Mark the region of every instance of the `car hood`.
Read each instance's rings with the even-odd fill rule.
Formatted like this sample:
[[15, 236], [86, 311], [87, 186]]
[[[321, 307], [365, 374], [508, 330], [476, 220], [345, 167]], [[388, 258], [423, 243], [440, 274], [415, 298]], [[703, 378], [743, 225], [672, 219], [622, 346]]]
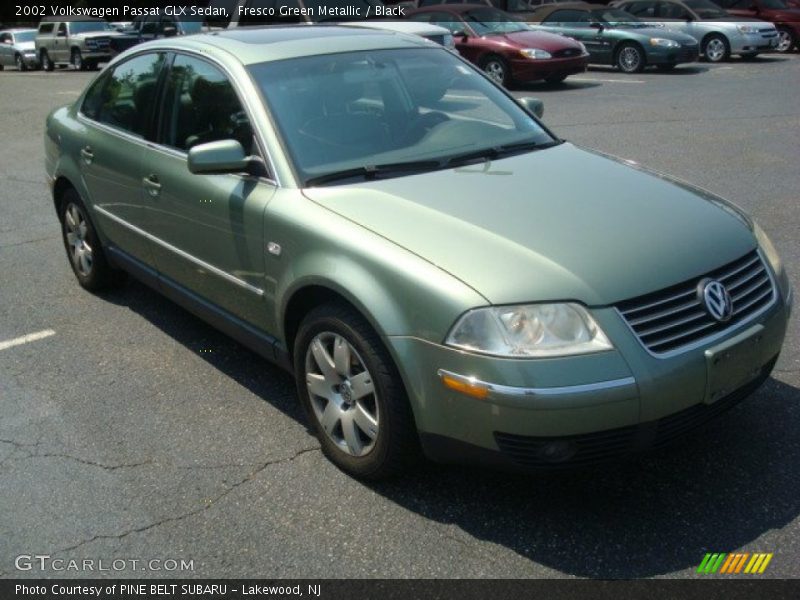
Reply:
[[580, 45], [574, 40], [561, 35], [544, 31], [539, 31], [530, 30], [498, 35], [484, 36], [484, 39], [495, 42], [520, 48], [538, 48], [549, 52], [567, 48], [580, 48]]
[[750, 221], [731, 205], [710, 194], [565, 143], [549, 149], [448, 170], [358, 184], [303, 189], [304, 196], [424, 258], [469, 285], [493, 304], [554, 300], [576, 300], [594, 306], [608, 305], [697, 277], [755, 248]]
[[14, 44], [14, 49], [25, 52], [26, 51], [35, 51], [35, 41], [27, 41], [25, 42], [18, 42]]

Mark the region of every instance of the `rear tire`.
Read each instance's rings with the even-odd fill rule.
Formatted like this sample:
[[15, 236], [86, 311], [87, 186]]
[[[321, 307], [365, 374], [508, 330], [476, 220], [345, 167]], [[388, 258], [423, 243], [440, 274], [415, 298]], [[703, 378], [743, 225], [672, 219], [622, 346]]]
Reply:
[[295, 341], [293, 354], [298, 395], [326, 457], [346, 473], [364, 480], [386, 479], [408, 468], [420, 454], [418, 438], [411, 408], [399, 373], [380, 337], [358, 312], [345, 304], [325, 304], [310, 311], [302, 321]]
[[79, 195], [74, 189], [69, 189], [63, 194], [59, 204], [59, 215], [62, 226], [62, 238], [69, 262], [80, 285], [87, 290], [94, 292], [117, 286], [125, 280], [125, 273], [111, 267], [107, 259], [87, 209]]
[[778, 27], [778, 45], [775, 50], [780, 53], [788, 53], [794, 48], [797, 42], [793, 32], [789, 29], [785, 27]]
[[631, 74], [641, 72], [644, 68], [646, 64], [646, 59], [644, 51], [638, 44], [627, 42], [621, 45], [616, 52], [615, 61], [616, 66], [623, 72]]
[[54, 65], [50, 58], [48, 53], [46, 50], [42, 50], [40, 54], [40, 62], [43, 70], [51, 73], [54, 69]]
[[707, 61], [713, 63], [718, 63], [727, 60], [730, 56], [730, 46], [726, 38], [720, 34], [711, 34], [703, 40], [701, 51]]

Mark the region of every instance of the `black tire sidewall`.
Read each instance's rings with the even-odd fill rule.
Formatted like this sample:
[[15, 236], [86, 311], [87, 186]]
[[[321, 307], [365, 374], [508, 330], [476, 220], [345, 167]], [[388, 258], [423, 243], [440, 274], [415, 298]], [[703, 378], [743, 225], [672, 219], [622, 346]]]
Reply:
[[[396, 369], [384, 347], [376, 347], [377, 336], [367, 322], [356, 312], [348, 307], [337, 305], [327, 305], [313, 310], [306, 316], [299, 329], [294, 346], [294, 363], [297, 392], [312, 429], [320, 442], [323, 453], [335, 464], [346, 472], [362, 479], [379, 479], [396, 470], [395, 463], [402, 462], [403, 457], [390, 456], [395, 436], [402, 434], [397, 429], [408, 425], [395, 420], [398, 411], [408, 410], [408, 402]], [[330, 332], [342, 336], [355, 348], [371, 375], [375, 387], [379, 418], [379, 431], [375, 446], [367, 455], [360, 457], [351, 456], [340, 450], [323, 429], [313, 410], [306, 383], [306, 353], [309, 345], [316, 335], [323, 332]]]
[[[705, 39], [702, 50], [705, 60], [713, 64], [723, 62], [730, 57], [730, 46], [725, 37], [720, 34], [712, 34]], [[720, 40], [724, 45], [725, 51], [722, 57], [717, 62], [710, 59], [707, 52], [707, 46], [714, 40]]]

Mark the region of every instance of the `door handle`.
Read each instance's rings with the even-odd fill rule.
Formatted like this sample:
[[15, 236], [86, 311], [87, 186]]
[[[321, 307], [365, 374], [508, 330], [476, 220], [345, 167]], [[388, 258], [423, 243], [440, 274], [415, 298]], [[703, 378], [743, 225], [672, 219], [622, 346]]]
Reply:
[[144, 187], [147, 188], [148, 194], [154, 197], [159, 195], [162, 186], [159, 182], [158, 178], [154, 173], [142, 179]]
[[90, 146], [86, 146], [80, 150], [81, 156], [86, 164], [91, 164], [94, 158], [94, 154]]

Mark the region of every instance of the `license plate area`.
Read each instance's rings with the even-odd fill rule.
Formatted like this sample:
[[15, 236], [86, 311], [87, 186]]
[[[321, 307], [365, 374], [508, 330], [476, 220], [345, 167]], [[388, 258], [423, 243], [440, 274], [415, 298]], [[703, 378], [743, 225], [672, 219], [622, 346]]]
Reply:
[[707, 370], [707, 383], [704, 403], [712, 404], [753, 380], [760, 374], [763, 366], [761, 343], [763, 339], [763, 325], [756, 325], [730, 339], [705, 351]]

